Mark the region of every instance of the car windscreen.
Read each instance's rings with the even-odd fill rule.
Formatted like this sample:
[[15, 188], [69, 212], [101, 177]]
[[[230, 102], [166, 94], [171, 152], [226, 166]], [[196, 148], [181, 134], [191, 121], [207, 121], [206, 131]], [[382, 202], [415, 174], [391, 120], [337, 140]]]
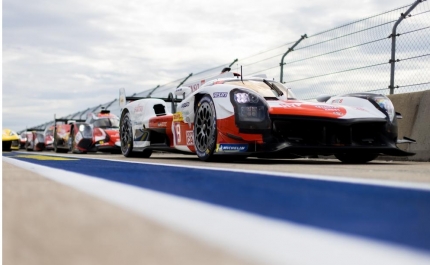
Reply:
[[94, 127], [103, 128], [119, 128], [119, 121], [118, 119], [110, 118], [101, 118], [93, 121], [93, 123]]
[[233, 80], [231, 81], [226, 81], [225, 84], [238, 86], [247, 88], [256, 92], [260, 95], [266, 98], [271, 98], [275, 97], [279, 99], [297, 99], [291, 90], [291, 89], [286, 88], [280, 83], [272, 81], [266, 80], [244, 80], [243, 82], [240, 80]]

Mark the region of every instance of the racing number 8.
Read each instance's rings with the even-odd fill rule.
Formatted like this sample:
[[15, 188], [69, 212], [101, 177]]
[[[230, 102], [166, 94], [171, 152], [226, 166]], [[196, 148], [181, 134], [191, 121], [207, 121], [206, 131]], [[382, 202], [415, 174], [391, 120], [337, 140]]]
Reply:
[[175, 126], [176, 136], [178, 145], [181, 141], [181, 138], [180, 125], [178, 122]]

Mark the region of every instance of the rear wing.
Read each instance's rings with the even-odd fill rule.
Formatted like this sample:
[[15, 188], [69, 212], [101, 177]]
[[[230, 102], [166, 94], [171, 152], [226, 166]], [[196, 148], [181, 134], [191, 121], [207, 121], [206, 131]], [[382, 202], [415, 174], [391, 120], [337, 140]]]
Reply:
[[54, 120], [54, 124], [57, 125], [58, 122], [63, 122], [61, 123], [68, 124], [78, 122], [84, 122], [87, 120], [81, 119], [66, 119], [62, 118], [58, 119], [55, 118]]
[[119, 101], [120, 111], [122, 112], [123, 108], [124, 110], [125, 105], [131, 102], [143, 99], [160, 99], [166, 102], [171, 102], [172, 106], [172, 109], [175, 109], [176, 105], [175, 103], [183, 101], [181, 100], [183, 99], [178, 99], [177, 97], [172, 94], [174, 93], [169, 93], [169, 94], [167, 98], [153, 97], [142, 97], [128, 96], [128, 98], [125, 94], [125, 90], [124, 88], [120, 88], [119, 93]]
[[[139, 97], [131, 96], [127, 97], [125, 93], [125, 89], [120, 87], [119, 94], [119, 101], [120, 111], [122, 112], [126, 104], [137, 100], [146, 99], [160, 99], [166, 102], [171, 102], [172, 106], [172, 112], [176, 112], [176, 104], [184, 100], [179, 98], [171, 92], [169, 93], [167, 98], [159, 97], [153, 97], [149, 96], [160, 86], [158, 86], [150, 92], [147, 97]], [[242, 76], [237, 73], [228, 72], [232, 69], [229, 67], [225, 67], [221, 72], [221, 73], [215, 76], [197, 81], [197, 82], [185, 84], [184, 87], [189, 87], [192, 93], [193, 92], [199, 89], [203, 85], [207, 82], [213, 80], [220, 78], [230, 78]], [[183, 84], [181, 83], [177, 88], [178, 88]]]
[[[84, 122], [87, 120], [79, 119], [75, 119], [59, 118], [57, 119], [54, 114], [54, 124], [53, 133], [55, 138], [57, 134], [57, 125], [66, 124], [74, 123], [79, 122]], [[54, 144], [56, 144], [55, 142], [54, 140]], [[59, 123], [61, 124], [58, 124]]]
[[38, 128], [28, 128], [24, 131], [26, 132], [33, 131], [44, 131], [44, 129]]

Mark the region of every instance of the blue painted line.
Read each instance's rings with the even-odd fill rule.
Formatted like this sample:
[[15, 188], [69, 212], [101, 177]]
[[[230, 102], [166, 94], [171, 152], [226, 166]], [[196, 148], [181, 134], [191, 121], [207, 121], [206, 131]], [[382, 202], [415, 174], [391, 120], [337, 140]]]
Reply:
[[295, 178], [289, 178], [248, 173], [232, 172], [143, 164], [129, 163], [91, 159], [84, 159], [68, 161], [41, 161], [23, 158], [16, 158], [21, 160], [46, 166], [71, 171], [104, 179], [163, 192], [227, 207], [281, 220], [286, 220], [297, 223], [349, 234], [393, 243], [415, 248], [426, 251], [430, 251], [430, 191], [399, 188]]

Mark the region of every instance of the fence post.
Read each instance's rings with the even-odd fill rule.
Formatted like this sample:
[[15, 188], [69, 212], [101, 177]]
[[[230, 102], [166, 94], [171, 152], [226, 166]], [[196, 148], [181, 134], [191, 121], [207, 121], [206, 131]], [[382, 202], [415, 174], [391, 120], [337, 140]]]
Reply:
[[390, 79], [390, 83], [389, 87], [391, 96], [393, 93], [394, 95], [394, 87], [395, 66], [396, 58], [395, 60], [396, 44], [396, 37], [401, 35], [396, 33], [397, 27], [409, 14], [417, 5], [423, 1], [424, 0], [417, 0], [417, 1], [413, 3], [410, 7], [405, 13], [401, 13], [400, 17], [395, 23], [392, 30], [392, 34], [388, 37], [390, 38], [391, 36], [392, 40], [391, 55], [391, 60], [390, 58], [389, 63], [391, 64]]
[[146, 97], [149, 98], [151, 95], [156, 89], [160, 87], [160, 85], [158, 85], [150, 91]]
[[293, 51], [296, 46], [305, 38], [307, 38], [307, 35], [305, 34], [303, 35], [302, 35], [300, 39], [291, 47], [287, 50], [287, 51], [282, 57], [280, 65], [280, 83], [283, 83], [283, 65], [285, 64], [284, 61], [285, 56], [290, 52]]
[[183, 84], [185, 83], [187, 79], [191, 77], [193, 74], [194, 73], [190, 73], [177, 87], [178, 88]]
[[228, 67], [230, 68], [234, 63], [238, 61], [237, 57]]

